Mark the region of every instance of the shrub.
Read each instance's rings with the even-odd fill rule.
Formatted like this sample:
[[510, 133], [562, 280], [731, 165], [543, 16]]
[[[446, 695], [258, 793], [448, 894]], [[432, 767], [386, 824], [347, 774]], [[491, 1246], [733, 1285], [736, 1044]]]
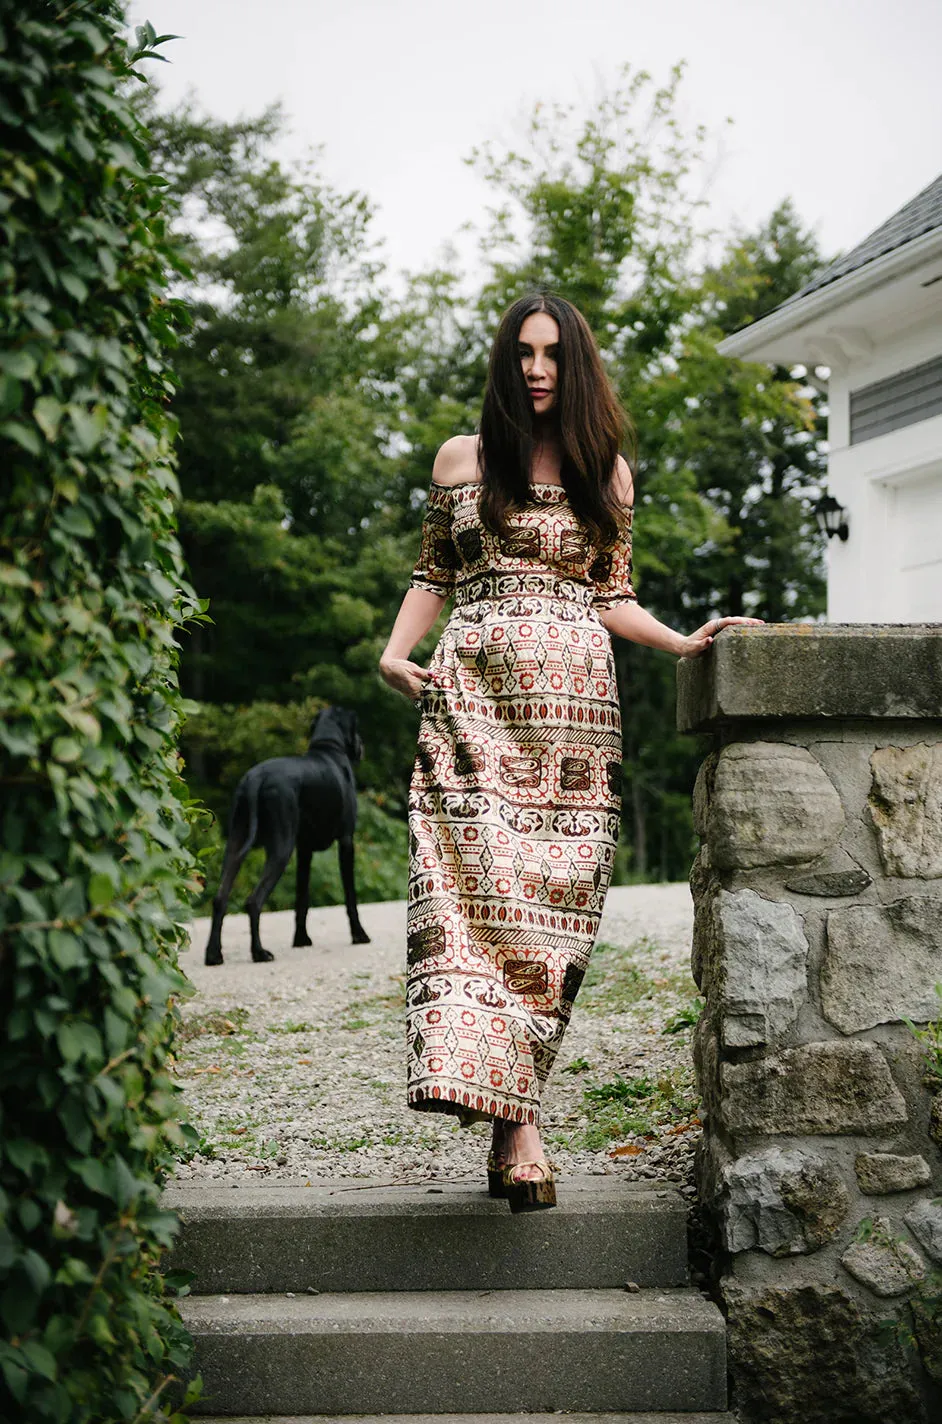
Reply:
[[166, 1418], [167, 1383], [187, 1368], [189, 1344], [157, 1266], [177, 1224], [158, 1197], [175, 1146], [185, 1141], [168, 1064], [177, 1000], [189, 988], [177, 965], [181, 895], [191, 868], [175, 738], [181, 717], [174, 632], [199, 606], [184, 584], [174, 521], [173, 425], [164, 411], [171, 388], [166, 359], [182, 309], [166, 295], [166, 269], [174, 261], [164, 239], [159, 179], [148, 173], [144, 134], [128, 105], [136, 64], [160, 42], [147, 25], [133, 53], [121, 36], [124, 14], [116, 0], [78, 0], [66, 6], [34, 1], [0, 23], [0, 116], [5, 140], [0, 158], [0, 302], [6, 339], [0, 357], [0, 973], [0, 1418], [63, 1423]]

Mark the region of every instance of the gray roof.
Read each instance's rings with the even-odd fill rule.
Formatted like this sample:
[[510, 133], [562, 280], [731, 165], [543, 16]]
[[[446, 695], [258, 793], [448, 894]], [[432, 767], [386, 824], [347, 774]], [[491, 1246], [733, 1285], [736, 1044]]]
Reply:
[[866, 265], [877, 258], [936, 228], [942, 227], [942, 173], [937, 178], [847, 253], [838, 258], [801, 289], [785, 301], [782, 306], [796, 302], [810, 293]]

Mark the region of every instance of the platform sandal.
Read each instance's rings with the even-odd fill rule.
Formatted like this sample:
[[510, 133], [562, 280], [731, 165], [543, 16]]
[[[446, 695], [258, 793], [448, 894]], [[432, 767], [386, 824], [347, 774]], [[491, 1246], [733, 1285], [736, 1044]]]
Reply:
[[488, 1154], [487, 1167], [488, 1193], [490, 1197], [502, 1199], [506, 1198], [506, 1191], [503, 1179], [503, 1172], [506, 1164], [503, 1154], [496, 1152], [492, 1149]]
[[[545, 1160], [531, 1162], [522, 1162], [505, 1165], [502, 1172], [503, 1195], [507, 1198], [511, 1213], [548, 1209], [557, 1206], [555, 1179], [549, 1163]], [[538, 1167], [542, 1173], [538, 1179], [517, 1179], [514, 1174], [524, 1167]]]

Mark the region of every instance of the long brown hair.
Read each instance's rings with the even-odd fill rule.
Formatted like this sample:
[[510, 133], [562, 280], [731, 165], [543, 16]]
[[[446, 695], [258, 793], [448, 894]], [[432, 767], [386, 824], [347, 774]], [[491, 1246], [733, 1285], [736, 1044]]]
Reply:
[[482, 472], [481, 521], [496, 534], [507, 534], [507, 512], [511, 505], [521, 507], [531, 499], [530, 479], [535, 446], [532, 404], [519, 356], [519, 334], [525, 319], [535, 312], [546, 312], [558, 323], [560, 334], [557, 359], [557, 399], [556, 412], [562, 447], [561, 480], [572, 508], [595, 546], [605, 548], [615, 542], [625, 520], [613, 484], [617, 456], [623, 441], [628, 440], [634, 465], [635, 430], [618, 400], [591, 331], [583, 315], [566, 299], [540, 291], [520, 298], [502, 316], [491, 350], [480, 424], [479, 464]]

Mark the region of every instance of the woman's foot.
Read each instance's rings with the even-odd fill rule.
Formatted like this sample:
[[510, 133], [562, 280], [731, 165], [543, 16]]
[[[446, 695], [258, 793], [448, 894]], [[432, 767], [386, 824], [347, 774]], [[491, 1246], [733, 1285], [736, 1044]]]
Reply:
[[556, 1206], [556, 1187], [553, 1172], [545, 1157], [538, 1128], [532, 1125], [514, 1124], [505, 1129], [505, 1162], [502, 1178], [503, 1193], [512, 1213], [531, 1212]]
[[545, 1159], [538, 1128], [534, 1125], [513, 1123], [505, 1119], [494, 1119], [492, 1146], [493, 1161], [507, 1167], [518, 1163], [525, 1164], [515, 1175], [517, 1181], [537, 1180], [542, 1176], [539, 1163]]

